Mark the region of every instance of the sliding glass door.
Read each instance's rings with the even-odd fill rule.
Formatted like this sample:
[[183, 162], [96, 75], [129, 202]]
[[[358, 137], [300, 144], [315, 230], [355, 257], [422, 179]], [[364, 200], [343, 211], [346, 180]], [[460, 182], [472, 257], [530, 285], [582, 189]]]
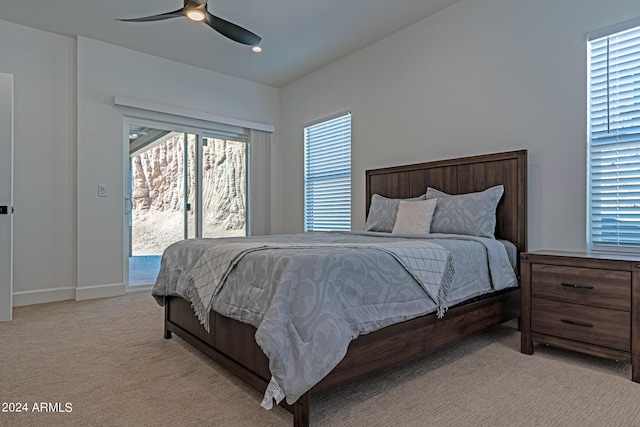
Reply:
[[158, 272], [161, 255], [170, 244], [186, 238], [242, 236], [247, 235], [247, 142], [215, 137], [205, 131], [193, 132], [160, 129], [131, 122], [129, 126], [130, 188], [127, 205], [129, 232], [129, 287], [154, 284]]

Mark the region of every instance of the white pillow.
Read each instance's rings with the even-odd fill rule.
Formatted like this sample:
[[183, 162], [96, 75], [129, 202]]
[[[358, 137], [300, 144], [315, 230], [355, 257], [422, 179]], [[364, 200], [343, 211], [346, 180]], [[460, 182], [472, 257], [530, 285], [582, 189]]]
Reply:
[[406, 199], [396, 199], [383, 197], [378, 194], [372, 194], [370, 209], [366, 222], [366, 231], [384, 232], [391, 233], [395, 223], [399, 202], [402, 200], [412, 201], [417, 200], [426, 200], [426, 196], [424, 194], [417, 197]]
[[400, 201], [396, 218], [392, 233], [410, 233], [429, 234], [432, 219], [437, 203], [437, 199], [430, 199], [423, 201]]

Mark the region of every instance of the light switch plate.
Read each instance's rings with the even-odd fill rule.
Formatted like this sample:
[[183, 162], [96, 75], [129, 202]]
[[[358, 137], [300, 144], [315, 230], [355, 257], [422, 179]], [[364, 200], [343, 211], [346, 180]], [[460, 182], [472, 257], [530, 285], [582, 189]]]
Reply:
[[101, 197], [107, 197], [108, 192], [107, 190], [107, 186], [102, 184], [98, 184], [98, 196]]

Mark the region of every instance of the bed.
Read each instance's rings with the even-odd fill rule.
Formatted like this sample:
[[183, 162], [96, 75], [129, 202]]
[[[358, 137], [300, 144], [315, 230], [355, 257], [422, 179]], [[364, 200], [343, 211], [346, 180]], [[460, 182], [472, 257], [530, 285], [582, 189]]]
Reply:
[[[427, 355], [455, 344], [468, 337], [518, 317], [520, 313], [520, 295], [517, 276], [519, 253], [527, 250], [527, 151], [515, 151], [368, 170], [366, 174], [366, 213], [371, 218], [372, 201], [377, 198], [396, 199], [420, 198], [430, 186], [435, 195], [456, 195], [484, 192], [500, 187], [501, 191], [495, 215], [495, 239], [513, 250], [510, 256], [515, 282], [500, 287], [495, 275], [493, 279], [495, 289], [463, 301], [443, 299], [439, 302], [437, 296], [443, 294], [445, 286], [434, 287], [428, 282], [423, 287], [434, 307], [427, 315], [405, 315], [405, 320], [382, 323], [355, 334], [345, 347], [345, 352], [336, 358], [333, 354], [321, 357], [331, 361], [330, 369], [309, 383], [308, 389], [299, 387], [279, 403], [292, 413], [294, 426], [308, 426], [311, 396], [357, 380], [377, 372]], [[165, 339], [174, 333], [265, 394], [263, 405], [282, 394], [286, 386], [274, 381], [278, 367], [264, 353], [273, 354], [265, 348], [270, 340], [263, 328], [237, 320], [236, 311], [231, 315], [219, 304], [215, 306], [198, 306], [191, 297], [195, 291], [183, 292], [181, 297], [157, 291], [154, 286], [154, 295], [165, 308]], [[372, 247], [368, 233], [355, 234], [349, 247], [334, 247], [334, 240], [307, 247], [299, 241], [269, 249], [277, 251], [308, 251], [330, 257], [332, 253], [354, 249], [359, 253], [369, 253], [377, 257], [393, 257], [400, 266], [407, 247], [397, 248], [396, 239], [387, 239], [383, 244]], [[420, 254], [449, 254], [438, 258], [442, 266], [436, 280], [445, 284], [451, 264], [451, 251], [456, 252], [455, 244], [443, 238], [428, 242], [400, 234], [403, 245], [411, 245], [411, 251], [420, 250]], [[209, 294], [223, 294], [243, 280], [234, 277], [232, 284], [209, 286]], [[203, 253], [211, 250], [202, 246], [195, 252], [189, 252], [192, 266], [200, 267]], [[409, 274], [405, 280], [424, 284], [411, 270], [399, 268]], [[227, 276], [229, 269], [214, 274], [212, 269], [201, 277]], [[243, 246], [244, 242], [236, 241], [238, 254], [252, 253]], [[470, 244], [477, 245], [489, 239], [470, 237]], [[174, 268], [166, 273], [178, 277], [180, 268]], [[282, 299], [280, 294], [267, 296], [273, 300]], [[316, 370], [315, 364], [305, 368], [303, 363], [301, 369]], [[219, 252], [210, 260], [224, 258]], [[166, 252], [162, 263], [170, 264]], [[302, 371], [302, 377], [317, 375]], [[332, 239], [346, 240], [339, 234]], [[375, 274], [383, 275], [386, 268]], [[487, 254], [493, 254], [490, 249], [487, 245]], [[409, 206], [402, 201], [404, 210]], [[307, 354], [313, 357], [315, 350]]]

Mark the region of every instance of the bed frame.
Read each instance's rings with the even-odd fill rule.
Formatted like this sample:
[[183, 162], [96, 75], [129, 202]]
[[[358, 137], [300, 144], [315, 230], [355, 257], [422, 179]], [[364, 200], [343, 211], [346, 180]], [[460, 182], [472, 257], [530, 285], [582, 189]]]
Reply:
[[[453, 345], [472, 335], [482, 332], [520, 316], [520, 288], [495, 293], [484, 298], [450, 308], [442, 320], [433, 314], [402, 322], [359, 337], [350, 343], [345, 358], [322, 380], [291, 406], [284, 401], [280, 404], [292, 413], [294, 427], [309, 426], [310, 402], [313, 395], [366, 377], [372, 374], [425, 356]], [[372, 194], [395, 198], [406, 198], [424, 194], [428, 186], [453, 194], [479, 191], [502, 183], [506, 189], [497, 210], [496, 237], [514, 242], [519, 252], [527, 251], [527, 150], [515, 151], [370, 170], [366, 171], [366, 194], [367, 214]], [[165, 310], [165, 338], [170, 338], [173, 332], [258, 390], [264, 391], [271, 378], [267, 358], [256, 343], [254, 337], [256, 328], [212, 312], [210, 318], [210, 334], [198, 321], [189, 302], [177, 297], [168, 298]]]

